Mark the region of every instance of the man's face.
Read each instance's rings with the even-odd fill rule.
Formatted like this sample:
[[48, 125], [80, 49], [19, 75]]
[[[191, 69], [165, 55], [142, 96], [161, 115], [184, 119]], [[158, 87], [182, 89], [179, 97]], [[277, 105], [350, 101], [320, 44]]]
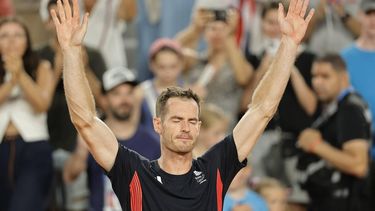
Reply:
[[196, 142], [197, 137], [199, 133], [201, 123], [199, 120], [199, 109], [197, 103], [192, 99], [179, 98], [175, 97], [168, 100], [165, 108], [166, 110], [163, 117], [158, 117], [154, 118], [154, 127], [156, 131], [161, 137], [162, 149], [176, 153], [181, 154], [186, 154], [191, 152]]
[[371, 10], [364, 12], [361, 16], [361, 21], [363, 33], [364, 33], [375, 39], [375, 10]]
[[134, 102], [133, 86], [129, 84], [123, 84], [116, 87], [111, 90], [106, 94], [106, 98], [108, 102], [109, 112], [110, 112], [110, 116], [118, 120], [120, 120], [124, 121], [129, 119], [133, 110]]
[[182, 58], [179, 56], [174, 52], [168, 50], [165, 50], [158, 52], [151, 64], [151, 69], [152, 69], [155, 76], [156, 77], [163, 82], [168, 83], [176, 83], [178, 78], [180, 75], [182, 71], [183, 67]]
[[336, 99], [336, 97], [340, 94], [342, 81], [345, 80], [343, 76], [345, 72], [340, 72], [334, 69], [333, 69], [332, 65], [326, 62], [317, 62], [313, 64], [312, 75], [312, 84], [315, 91], [320, 101], [325, 102], [323, 103], [328, 103]]

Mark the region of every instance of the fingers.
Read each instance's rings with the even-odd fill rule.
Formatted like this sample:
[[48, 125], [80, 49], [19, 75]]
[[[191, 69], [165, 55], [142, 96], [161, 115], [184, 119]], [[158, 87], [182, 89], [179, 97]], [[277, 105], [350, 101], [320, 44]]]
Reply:
[[305, 0], [303, 3], [303, 6], [301, 11], [300, 14], [301, 17], [305, 17], [306, 12], [309, 5], [309, 0]]
[[278, 18], [279, 22], [285, 18], [284, 5], [283, 7], [282, 3], [279, 3], [278, 14]]
[[82, 22], [82, 29], [86, 32], [88, 24], [88, 21], [89, 13], [85, 13], [85, 15]]
[[303, 6], [304, 0], [298, 0], [296, 6], [294, 10], [294, 13], [299, 14], [300, 14]]
[[288, 8], [288, 13], [290, 13], [294, 11], [295, 11], [296, 3], [297, 5], [297, 0], [291, 0]]
[[50, 13], [51, 13], [52, 18], [55, 25], [56, 26], [60, 25], [60, 22], [58, 18], [55, 10], [53, 8]]
[[305, 20], [305, 21], [308, 25], [313, 16], [315, 12], [315, 9], [311, 9], [308, 15]]
[[80, 14], [79, 9], [78, 0], [73, 0], [73, 18], [77, 20], [79, 20]]
[[64, 23], [66, 20], [65, 12], [62, 4], [61, 0], [58, 0], [57, 4], [59, 16], [61, 23]]
[[64, 4], [65, 13], [67, 21], [68, 19], [69, 21], [72, 17], [71, 6], [70, 8], [69, 0], [63, 0]]

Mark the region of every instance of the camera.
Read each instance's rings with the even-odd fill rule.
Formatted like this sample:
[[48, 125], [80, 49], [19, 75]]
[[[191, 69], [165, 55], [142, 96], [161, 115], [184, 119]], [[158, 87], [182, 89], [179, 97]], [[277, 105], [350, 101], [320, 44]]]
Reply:
[[225, 10], [215, 10], [217, 9], [213, 10], [212, 11], [213, 15], [214, 13], [214, 20], [217, 21], [221, 21], [226, 22], [227, 20], [227, 11]]

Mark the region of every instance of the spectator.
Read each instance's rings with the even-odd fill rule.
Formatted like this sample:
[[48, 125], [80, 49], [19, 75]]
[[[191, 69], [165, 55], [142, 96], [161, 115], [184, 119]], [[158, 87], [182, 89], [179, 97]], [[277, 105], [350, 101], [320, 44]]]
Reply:
[[137, 17], [136, 24], [139, 40], [138, 45], [139, 43], [138, 69], [137, 67], [139, 81], [143, 81], [152, 78], [153, 75], [149, 65], [147, 62], [149, 58], [149, 51], [150, 47], [154, 41], [162, 37], [168, 38], [172, 38], [189, 24], [195, 0], [185, 1], [187, 0], [137, 0]]
[[323, 111], [319, 118], [313, 123], [312, 128], [306, 129], [301, 133], [298, 139], [298, 145], [305, 153], [300, 156], [298, 168], [303, 170], [300, 178], [311, 199], [309, 210], [313, 211], [317, 210], [321, 211], [336, 210], [344, 211], [349, 210], [366, 210], [368, 201], [362, 199], [361, 187], [363, 186], [363, 178], [366, 176], [368, 168], [368, 143], [371, 137], [370, 131], [371, 119], [369, 111], [365, 102], [350, 85], [349, 78], [345, 63], [339, 55], [328, 55], [315, 61], [312, 72], [313, 77], [312, 82], [315, 91], [319, 99], [323, 104]]
[[256, 189], [255, 187], [256, 192], [260, 194], [266, 201], [269, 209], [269, 211], [286, 211], [287, 209], [287, 191], [286, 187], [281, 184], [278, 180], [270, 178], [262, 178], [256, 185]]
[[251, 172], [251, 168], [248, 163], [248, 165], [239, 171], [233, 180], [231, 184], [225, 197], [224, 202], [223, 211], [231, 211], [237, 209], [236, 206], [241, 205], [246, 205], [251, 208], [251, 211], [268, 211], [267, 203], [262, 197], [255, 192], [251, 190], [248, 186], [249, 177]]
[[[364, 0], [361, 5], [360, 21], [362, 26], [360, 36], [354, 44], [343, 51], [342, 55], [347, 64], [351, 82], [356, 90], [360, 93], [369, 104], [372, 114], [372, 119], [375, 120], [375, 95], [373, 91], [375, 86], [373, 84], [375, 76], [374, 70], [375, 66], [374, 62], [375, 60], [375, 1], [368, 0]], [[372, 166], [372, 170], [369, 175], [372, 177], [372, 185], [368, 187], [372, 192], [372, 198], [371, 202], [374, 203], [371, 207], [375, 207], [375, 124], [372, 124], [372, 135], [373, 139], [371, 148]]]
[[126, 28], [126, 21], [129, 21], [136, 17], [136, 4], [131, 0], [113, 0], [109, 1], [105, 0], [81, 0], [82, 6], [82, 10], [90, 14], [90, 20], [86, 37], [84, 41], [85, 45], [100, 51], [108, 68], [113, 68], [119, 66], [127, 67], [125, 47], [123, 35]]
[[342, 0], [315, 0], [310, 4], [317, 10], [306, 36], [306, 38], [309, 42], [309, 49], [316, 54], [320, 56], [330, 53], [339, 53], [344, 48], [351, 44], [359, 34], [361, 29], [361, 25], [357, 19], [360, 1]]
[[15, 19], [5, 19], [0, 22], [0, 117], [0, 189], [0, 210], [33, 210], [38, 211], [46, 209], [47, 202], [52, 176], [52, 162], [51, 149], [48, 143], [49, 138], [46, 119], [46, 113], [51, 101], [53, 90], [53, 76], [49, 62], [40, 60], [32, 50], [29, 33], [27, 29], [22, 23]]
[[[362, 27], [360, 36], [356, 42], [351, 46], [343, 51], [342, 55], [345, 60], [347, 64], [351, 82], [353, 86], [364, 98], [369, 104], [370, 108], [372, 112], [372, 119], [375, 119], [375, 93], [372, 91], [375, 87], [373, 81], [375, 75], [374, 71], [375, 67], [374, 60], [375, 62], [375, 1], [371, 0], [364, 0], [361, 6], [360, 20]], [[375, 161], [375, 147], [372, 147], [372, 156]], [[373, 126], [373, 131], [375, 131], [375, 123]], [[375, 137], [375, 134], [372, 136]]]
[[200, 133], [197, 139], [197, 142], [193, 150], [193, 157], [197, 158], [201, 156], [209, 149], [216, 144], [225, 137], [227, 131], [229, 126], [229, 119], [221, 109], [216, 106], [212, 104], [204, 104], [201, 111], [200, 117], [201, 123], [202, 121]]
[[137, 92], [137, 97], [144, 100], [144, 104], [148, 109], [143, 111], [146, 112], [151, 113], [145, 124], [149, 126], [153, 130], [152, 119], [156, 114], [155, 110], [155, 106], [156, 100], [160, 93], [169, 87], [174, 86], [178, 86], [183, 87], [184, 85], [180, 77], [183, 69], [184, 63], [183, 57], [180, 45], [175, 41], [166, 38], [162, 38], [155, 41], [150, 48], [149, 53], [150, 66], [152, 71], [154, 75], [154, 78], [145, 81], [141, 83]]
[[187, 81], [192, 84], [200, 80], [197, 80], [205, 74], [202, 71], [209, 65], [213, 67], [210, 74], [202, 85], [207, 89], [207, 95], [205, 101], [216, 105], [226, 112], [230, 120], [230, 129], [232, 129], [237, 121], [241, 96], [244, 84], [245, 86], [251, 77], [253, 72], [252, 66], [246, 60], [236, 43], [234, 32], [238, 18], [238, 14], [234, 9], [222, 8], [218, 11], [225, 15], [215, 15], [214, 8], [204, 7], [198, 7], [191, 23], [188, 27], [177, 36], [177, 40], [186, 48], [196, 48], [199, 38], [203, 34], [207, 44], [206, 55], [201, 58], [188, 58], [187, 63], [187, 69], [189, 70], [186, 74]]
[[[135, 77], [129, 70], [120, 67], [107, 70], [103, 77], [103, 86], [105, 93], [105, 97], [108, 102], [108, 112], [105, 122], [114, 133], [117, 139], [121, 144], [138, 153], [148, 159], [154, 160], [160, 157], [160, 148], [159, 141], [156, 135], [139, 123], [140, 107], [140, 103], [134, 100], [134, 88], [137, 84]], [[64, 174], [64, 178], [67, 183], [74, 181], [80, 173], [87, 169], [89, 181], [90, 197], [90, 210], [100, 211], [101, 210], [110, 210], [112, 211], [121, 210], [118, 200], [113, 191], [109, 179], [103, 173], [92, 157], [88, 158], [88, 150], [82, 140], [74, 153], [65, 165]]]

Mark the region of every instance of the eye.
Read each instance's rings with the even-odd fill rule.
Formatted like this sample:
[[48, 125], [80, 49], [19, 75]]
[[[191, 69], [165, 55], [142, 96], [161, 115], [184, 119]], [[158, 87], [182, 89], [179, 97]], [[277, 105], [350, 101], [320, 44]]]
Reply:
[[196, 125], [198, 121], [196, 120], [190, 120], [190, 122], [189, 120], [190, 124]]

